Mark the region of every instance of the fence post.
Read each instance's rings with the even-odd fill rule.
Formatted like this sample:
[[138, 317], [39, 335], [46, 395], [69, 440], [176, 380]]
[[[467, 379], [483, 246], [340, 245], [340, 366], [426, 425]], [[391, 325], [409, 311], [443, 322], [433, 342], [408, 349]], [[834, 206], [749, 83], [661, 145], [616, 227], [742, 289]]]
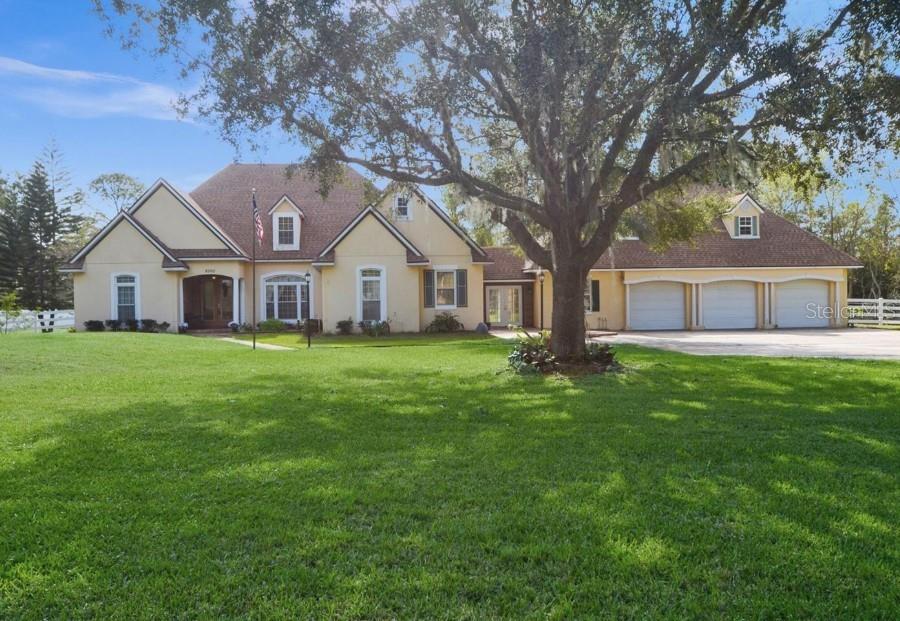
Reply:
[[879, 297], [878, 302], [877, 313], [877, 317], [878, 325], [882, 325], [884, 321], [884, 299]]

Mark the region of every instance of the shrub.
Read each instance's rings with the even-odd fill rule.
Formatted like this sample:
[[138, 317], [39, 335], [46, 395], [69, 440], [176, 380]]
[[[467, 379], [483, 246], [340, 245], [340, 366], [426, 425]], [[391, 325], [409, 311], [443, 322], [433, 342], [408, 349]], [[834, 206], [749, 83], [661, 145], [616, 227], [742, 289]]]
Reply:
[[519, 333], [518, 340], [508, 358], [509, 365], [519, 373], [546, 373], [554, 370], [558, 361], [550, 349], [550, 332], [545, 330], [533, 335], [523, 331]]
[[[97, 332], [104, 331], [104, 322], [99, 320], [89, 320], [84, 322], [85, 330], [91, 332]], [[109, 320], [105, 323], [109, 326]]]
[[320, 333], [322, 324], [321, 320], [312, 318], [304, 321], [301, 325], [301, 330], [304, 335], [316, 335]]
[[284, 331], [289, 327], [286, 323], [278, 319], [272, 318], [263, 321], [258, 324], [259, 330], [265, 332], [280, 332]]
[[128, 331], [135, 332], [138, 330], [140, 322], [136, 319], [126, 319], [124, 323]]
[[445, 311], [436, 315], [430, 324], [426, 327], [425, 331], [432, 333], [447, 333], [459, 331], [464, 329], [463, 324], [459, 321], [457, 316], [449, 312]]
[[108, 319], [105, 322], [105, 327], [111, 331], [120, 331], [122, 326], [122, 322], [116, 319]]
[[244, 322], [240, 324], [239, 328], [240, 332], [248, 333], [253, 331], [253, 327], [251, 323], [247, 322]]
[[240, 329], [240, 325], [236, 322], [233, 321], [228, 323], [228, 324], [229, 329], [234, 333], [238, 333]]
[[163, 321], [158, 324], [159, 332], [163, 333], [168, 332], [169, 329], [171, 325], [169, 322]]
[[361, 321], [358, 325], [364, 334], [373, 337], [379, 337], [391, 334], [390, 333], [390, 323], [388, 319], [384, 321]]
[[604, 372], [618, 368], [618, 364], [615, 358], [614, 352], [608, 344], [594, 343], [587, 344], [582, 358], [560, 360], [550, 349], [550, 335], [548, 331], [543, 331], [533, 335], [521, 330], [518, 341], [508, 359], [509, 365], [519, 373], [548, 373], [554, 371], [578, 374]]
[[77, 331], [75, 327], [74, 326], [70, 326], [67, 330], [68, 333], [76, 333]]
[[609, 344], [593, 343], [586, 345], [584, 357], [587, 363], [601, 366], [607, 368], [615, 367], [618, 363], [615, 359], [615, 354]]
[[158, 331], [158, 322], [154, 319], [142, 319], [140, 323], [140, 328], [141, 332], [154, 333]]
[[336, 323], [336, 328], [339, 334], [344, 335], [348, 335], [352, 334], [354, 325], [352, 318], [349, 318], [345, 320], [341, 320]]

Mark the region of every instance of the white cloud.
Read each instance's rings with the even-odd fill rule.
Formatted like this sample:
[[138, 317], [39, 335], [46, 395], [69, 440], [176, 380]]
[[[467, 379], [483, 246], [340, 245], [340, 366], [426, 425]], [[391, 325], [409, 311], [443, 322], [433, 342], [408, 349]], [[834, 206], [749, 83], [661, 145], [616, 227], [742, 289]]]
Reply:
[[79, 70], [59, 69], [32, 64], [13, 58], [0, 56], [0, 84], [7, 82], [4, 92], [18, 99], [40, 107], [56, 115], [81, 118], [95, 118], [109, 116], [127, 116], [163, 120], [178, 120], [178, 115], [174, 107], [179, 93], [169, 87], [115, 74]]

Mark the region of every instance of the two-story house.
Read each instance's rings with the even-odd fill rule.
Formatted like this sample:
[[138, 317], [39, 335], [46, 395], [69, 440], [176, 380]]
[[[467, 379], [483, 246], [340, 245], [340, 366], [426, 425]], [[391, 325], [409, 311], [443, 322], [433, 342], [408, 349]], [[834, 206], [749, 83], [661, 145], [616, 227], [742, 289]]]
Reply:
[[[319, 318], [328, 332], [339, 320], [390, 321], [393, 332], [423, 331], [437, 313], [451, 311], [470, 329], [478, 324], [550, 326], [552, 315], [552, 277], [533, 268], [512, 248], [480, 248], [434, 201], [415, 189], [392, 185], [369, 205], [364, 178], [350, 169], [324, 199], [319, 193], [317, 181], [299, 170], [288, 176], [284, 165], [231, 164], [187, 194], [160, 179], [128, 209], [118, 214], [63, 268], [73, 273], [76, 321], [149, 318], [195, 329], [214, 329], [250, 321], [254, 289], [258, 322], [271, 317], [290, 322]], [[734, 207], [716, 223], [716, 230], [690, 244], [677, 244], [660, 254], [638, 240], [620, 240], [597, 262], [584, 289], [586, 326], [616, 330], [812, 327], [840, 326], [841, 319], [815, 309], [838, 308], [846, 301], [848, 271], [860, 263], [762, 207], [747, 194], [733, 198]], [[263, 224], [263, 242], [256, 247], [256, 281], [254, 285], [250, 260], [255, 232], [250, 200], [254, 189]]]

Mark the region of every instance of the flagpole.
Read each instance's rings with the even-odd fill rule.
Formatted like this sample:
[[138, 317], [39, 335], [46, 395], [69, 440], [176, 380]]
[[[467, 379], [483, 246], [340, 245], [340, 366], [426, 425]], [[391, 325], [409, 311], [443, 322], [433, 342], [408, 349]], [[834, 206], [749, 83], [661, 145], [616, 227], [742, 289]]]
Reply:
[[255, 211], [256, 209], [255, 187], [252, 191], [253, 208], [251, 211], [251, 230], [253, 239], [252, 246], [252, 256], [251, 260], [252, 266], [252, 328], [253, 339], [252, 347], [254, 351], [256, 348], [256, 334], [257, 330], [256, 307], [257, 290], [256, 275], [256, 251], [257, 237]]

